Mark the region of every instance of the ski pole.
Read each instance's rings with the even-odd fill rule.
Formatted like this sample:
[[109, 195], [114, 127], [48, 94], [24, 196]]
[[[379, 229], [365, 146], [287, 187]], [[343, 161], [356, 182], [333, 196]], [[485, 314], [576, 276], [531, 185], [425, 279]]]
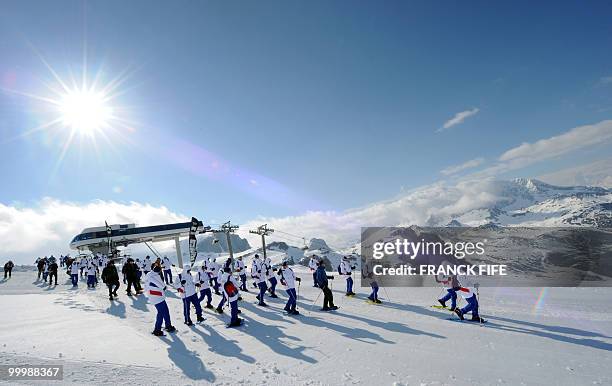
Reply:
[[315, 303], [316, 303], [323, 292], [322, 290], [316, 298], [311, 305], [311, 306], [310, 310], [311, 312], [314, 307]]
[[301, 279], [299, 282], [298, 280], [298, 289], [296, 299], [295, 298], [296, 304], [296, 308], [295, 308], [297, 311], [297, 304], [299, 297], [301, 283]]
[[392, 301], [391, 300], [386, 290], [386, 287], [382, 286], [384, 287], [382, 287], [388, 300], [388, 301]]

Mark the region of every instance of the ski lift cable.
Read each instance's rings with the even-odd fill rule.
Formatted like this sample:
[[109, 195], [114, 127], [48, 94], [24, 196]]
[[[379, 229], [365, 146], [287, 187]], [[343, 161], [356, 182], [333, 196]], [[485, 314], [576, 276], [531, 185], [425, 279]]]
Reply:
[[144, 243], [151, 251], [156, 257], [161, 259], [161, 257], [159, 253], [151, 246], [149, 242], [144, 242]]

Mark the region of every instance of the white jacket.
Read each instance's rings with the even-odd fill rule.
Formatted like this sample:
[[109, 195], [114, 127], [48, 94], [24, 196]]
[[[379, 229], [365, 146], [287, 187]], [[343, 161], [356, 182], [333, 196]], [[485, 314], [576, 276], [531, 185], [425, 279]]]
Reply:
[[213, 261], [208, 263], [208, 270], [210, 274], [211, 278], [218, 278], [220, 273], [220, 265], [215, 261]]
[[87, 275], [90, 276], [94, 276], [96, 273], [96, 267], [93, 262], [92, 262], [88, 264], [87, 269]]
[[280, 268], [279, 271], [281, 274], [281, 280], [284, 281], [284, 286], [288, 289], [295, 289], [296, 276], [292, 269], [289, 267], [285, 268]]
[[470, 277], [466, 276], [459, 276], [457, 278], [459, 282], [460, 286], [460, 290], [458, 291], [464, 299], [472, 298], [471, 297], [475, 294], [473, 281]]
[[309, 261], [309, 268], [312, 270], [316, 270], [317, 268], [317, 259], [313, 257], [311, 257]]
[[77, 261], [73, 261], [71, 267], [71, 274], [78, 274], [79, 272], [80, 267], [78, 262]]
[[[194, 281], [190, 271], [184, 270], [178, 275], [179, 281], [177, 288], [179, 292], [181, 298], [187, 298], [195, 294], [196, 294], [196, 289]], [[185, 281], [185, 283], [181, 282]]]
[[155, 305], [165, 301], [165, 295], [164, 291], [165, 285], [160, 276], [157, 272], [151, 271], [145, 277], [145, 291], [148, 297], [150, 302]]
[[262, 283], [266, 281], [265, 264], [259, 259], [255, 259], [253, 260], [252, 271], [252, 275], [255, 279], [256, 278], [258, 283]]
[[200, 285], [200, 290], [202, 290], [210, 288], [209, 280], [210, 278], [209, 273], [201, 269], [197, 271], [197, 280]]
[[237, 259], [234, 263], [234, 269], [237, 273], [238, 271], [240, 275], [245, 274], [246, 274], [245, 266], [244, 261], [240, 260]]
[[162, 261], [164, 271], [165, 270], [171, 270], [172, 264], [168, 257], [164, 257]]
[[352, 272], [352, 268], [350, 262], [351, 261], [343, 260], [340, 263], [340, 271], [342, 275], [350, 275]]

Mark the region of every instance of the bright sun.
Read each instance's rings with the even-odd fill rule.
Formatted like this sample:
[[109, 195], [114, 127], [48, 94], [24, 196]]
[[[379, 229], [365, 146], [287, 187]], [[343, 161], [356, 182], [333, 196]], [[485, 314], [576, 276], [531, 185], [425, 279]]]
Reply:
[[74, 131], [84, 134], [92, 134], [97, 131], [109, 126], [113, 118], [113, 112], [111, 107], [107, 105], [107, 98], [103, 93], [90, 90], [75, 89], [70, 91], [64, 95], [59, 102], [59, 109], [63, 123]]

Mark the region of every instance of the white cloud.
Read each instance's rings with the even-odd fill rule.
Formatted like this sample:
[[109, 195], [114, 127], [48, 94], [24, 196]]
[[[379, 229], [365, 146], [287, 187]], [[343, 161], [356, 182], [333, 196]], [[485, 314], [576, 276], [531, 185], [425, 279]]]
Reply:
[[477, 167], [484, 163], [484, 158], [480, 157], [473, 159], [469, 160], [461, 164], [457, 165], [450, 166], [441, 170], [440, 173], [444, 175], [453, 175], [465, 170]]
[[460, 112], [456, 113], [454, 117], [445, 122], [442, 127], [435, 131], [440, 132], [462, 123], [468, 118], [477, 114], [480, 110], [477, 108], [473, 108], [473, 109]]
[[159, 207], [133, 202], [126, 204], [119, 203], [112, 201], [95, 201], [85, 204], [74, 203], [45, 198], [33, 207], [8, 206], [0, 203], [0, 261], [11, 257], [17, 263], [31, 263], [37, 256], [70, 252], [68, 245], [71, 239], [83, 229], [87, 227], [104, 225], [104, 221], [111, 223], [135, 223], [139, 225], [150, 225], [185, 221], [189, 221], [189, 217], [174, 213], [164, 206]]
[[532, 143], [524, 143], [516, 147], [509, 149], [500, 156], [497, 163], [481, 171], [472, 174], [471, 177], [486, 176], [496, 176], [514, 170], [521, 169], [536, 163], [561, 157], [582, 149], [598, 145], [606, 144], [612, 140], [612, 120], [607, 120], [591, 125], [579, 126], [559, 135], [548, 138], [542, 139]]
[[594, 186], [598, 186], [612, 188], [612, 158], [601, 160], [586, 164], [557, 171], [536, 177], [545, 182], [556, 185], [565, 186], [575, 186], [579, 185]]
[[602, 86], [608, 85], [612, 84], [612, 76], [603, 76], [605, 77], [601, 77], [598, 82], [597, 85]]

